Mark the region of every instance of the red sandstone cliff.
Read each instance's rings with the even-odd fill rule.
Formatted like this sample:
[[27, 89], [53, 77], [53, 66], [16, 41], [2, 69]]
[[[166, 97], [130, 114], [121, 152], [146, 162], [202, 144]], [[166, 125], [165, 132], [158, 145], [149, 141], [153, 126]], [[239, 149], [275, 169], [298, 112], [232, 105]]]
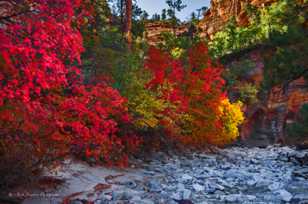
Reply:
[[200, 21], [199, 26], [200, 31], [201, 29], [201, 36], [210, 38], [217, 32], [221, 30], [224, 26], [231, 18], [231, 17], [235, 17], [237, 24], [244, 26], [248, 24], [249, 22], [246, 12], [246, 6], [250, 4], [259, 8], [269, 5], [277, 0], [212, 0], [211, 3], [210, 9], [204, 14], [204, 18]]
[[[248, 24], [249, 22], [246, 12], [246, 6], [250, 4], [257, 7], [263, 7], [269, 5], [278, 0], [212, 0], [211, 3], [210, 9], [205, 13], [203, 18], [197, 26], [197, 27], [200, 32], [200, 36], [210, 38], [217, 32], [221, 30], [229, 20], [234, 16], [238, 25], [244, 26]], [[150, 44], [154, 45], [162, 41], [161, 33], [166, 32], [172, 32], [174, 31], [171, 24], [167, 22], [159, 21], [157, 22], [152, 22], [146, 23], [146, 28], [145, 26], [147, 40]], [[188, 31], [188, 25], [186, 24], [179, 26], [175, 29], [176, 34], [180, 35]]]
[[147, 41], [150, 45], [156, 45], [161, 42], [163, 41], [162, 34], [166, 32], [173, 33], [174, 31], [177, 36], [184, 34], [186, 32], [188, 32], [188, 26], [186, 25], [176, 26], [178, 27], [173, 28], [172, 24], [171, 24], [168, 22], [160, 21], [156, 21], [158, 22], [152, 22], [146, 23], [145, 28], [145, 33]]

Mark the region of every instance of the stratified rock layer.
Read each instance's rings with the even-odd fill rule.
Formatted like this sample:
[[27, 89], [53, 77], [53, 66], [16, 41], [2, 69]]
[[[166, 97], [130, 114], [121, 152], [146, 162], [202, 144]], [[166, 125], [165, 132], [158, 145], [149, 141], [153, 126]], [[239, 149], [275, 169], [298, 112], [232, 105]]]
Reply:
[[266, 6], [276, 1], [277, 0], [212, 0], [210, 8], [204, 15], [204, 17], [201, 21], [199, 25], [201, 32], [201, 36], [211, 38], [216, 32], [220, 31], [229, 20], [234, 17], [238, 25], [243, 26], [247, 25], [249, 22], [247, 15], [246, 10], [247, 5], [252, 5], [258, 8]]
[[163, 41], [162, 34], [165, 33], [173, 33], [179, 36], [185, 33], [186, 32], [188, 32], [188, 26], [184, 24], [184, 25], [173, 27], [171, 23], [162, 21], [157, 21], [159, 22], [152, 22], [146, 23], [146, 27], [145, 28], [146, 32], [145, 33], [147, 41], [150, 45], [156, 45], [161, 42]]

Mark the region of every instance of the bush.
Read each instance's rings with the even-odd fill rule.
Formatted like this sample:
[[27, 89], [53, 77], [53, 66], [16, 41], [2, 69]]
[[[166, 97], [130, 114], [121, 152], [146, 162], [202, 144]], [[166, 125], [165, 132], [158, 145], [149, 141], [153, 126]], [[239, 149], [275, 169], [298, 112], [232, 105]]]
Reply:
[[103, 83], [83, 86], [83, 77], [80, 70], [77, 66], [81, 64], [80, 55], [83, 50], [81, 34], [71, 25], [79, 22], [74, 15], [80, 5], [73, 1], [61, 1], [52, 7], [53, 1], [43, 1], [33, 5], [37, 11], [25, 16], [21, 16], [16, 22], [0, 28], [0, 64], [1, 68], [0, 77], [0, 128], [1, 140], [5, 141], [17, 138], [24, 144], [30, 143], [31, 149], [29, 153], [35, 161], [52, 160], [71, 153], [99, 162], [124, 164], [127, 160], [127, 153], [134, 150], [138, 142], [135, 136], [130, 131], [120, 132], [120, 126], [129, 126], [130, 120], [125, 98], [121, 97], [118, 91]]

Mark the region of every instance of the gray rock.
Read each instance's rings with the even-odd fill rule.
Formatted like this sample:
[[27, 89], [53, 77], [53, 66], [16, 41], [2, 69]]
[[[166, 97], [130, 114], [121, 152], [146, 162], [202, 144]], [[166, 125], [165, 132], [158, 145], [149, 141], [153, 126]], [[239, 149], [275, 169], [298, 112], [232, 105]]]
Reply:
[[183, 182], [188, 182], [194, 179], [193, 178], [193, 177], [187, 174], [183, 174], [181, 178], [179, 179]]
[[230, 194], [232, 195], [227, 195], [221, 196], [222, 201], [231, 202], [239, 202], [244, 201], [240, 198], [242, 198], [242, 195], [240, 194]]
[[301, 177], [307, 179], [308, 179], [308, 168], [300, 168], [302, 169], [298, 169], [293, 172], [293, 175], [296, 177]]
[[200, 192], [205, 190], [205, 187], [199, 184], [193, 184], [193, 186], [192, 186], [195, 191]]
[[283, 189], [284, 190], [280, 190], [277, 192], [280, 196], [281, 200], [285, 201], [286, 202], [290, 202], [291, 201], [293, 196], [292, 195], [291, 193]]
[[183, 192], [183, 199], [187, 200], [191, 198], [191, 194], [192, 194], [190, 190], [186, 189], [184, 189]]
[[272, 184], [268, 186], [268, 189], [271, 191], [277, 191], [277, 190], [282, 188], [283, 186], [283, 184], [277, 182], [273, 182]]
[[102, 194], [102, 196], [101, 194], [99, 198], [105, 201], [111, 201], [113, 197], [112, 195], [108, 194]]
[[[306, 155], [301, 151], [297, 151], [290, 148], [272, 147], [262, 148], [227, 148], [223, 150], [218, 150], [219, 154], [203, 154], [195, 153], [187, 156], [172, 156], [172, 158], [161, 158], [162, 155], [145, 164], [139, 169], [130, 170], [126, 171], [109, 169], [106, 171], [115, 171], [114, 175], [123, 174], [124, 176], [118, 179], [114, 179], [115, 182], [112, 187], [99, 195], [93, 195], [97, 201], [95, 204], [148, 204], [159, 203], [178, 204], [175, 200], [188, 201], [192, 201], [195, 203], [210, 204], [215, 203], [219, 204], [226, 203], [246, 204], [255, 203], [266, 204], [270, 203], [274, 204], [290, 202], [304, 204], [308, 199], [308, 168], [298, 162], [295, 158], [304, 159]], [[97, 180], [87, 175], [88, 180]], [[296, 163], [288, 162], [293, 159]], [[96, 176], [97, 172], [92, 173]], [[85, 169], [91, 171], [86, 167]]]
[[304, 200], [308, 201], [308, 194], [306, 193], [297, 193], [299, 194], [295, 194], [293, 197], [294, 200], [297, 201], [306, 201]]
[[149, 190], [152, 192], [161, 192], [162, 190], [162, 188], [159, 182], [155, 180], [151, 180], [148, 184]]
[[251, 195], [235, 194], [231, 194], [229, 195], [225, 195], [221, 196], [221, 199], [226, 202], [234, 202], [243, 203], [245, 201], [252, 201], [256, 199], [256, 196]]
[[126, 200], [132, 197], [133, 196], [130, 196], [127, 192], [123, 191], [113, 191], [112, 194], [112, 200]]
[[224, 191], [225, 189], [223, 186], [215, 183], [211, 184], [213, 185], [213, 189], [214, 188], [217, 190]]
[[171, 197], [173, 199], [177, 200], [181, 200], [182, 198], [182, 193], [178, 192], [176, 192], [172, 194]]
[[136, 188], [137, 187], [137, 183], [133, 181], [129, 181], [125, 182], [122, 184], [130, 188]]
[[185, 185], [181, 183], [180, 182], [177, 186], [178, 191], [182, 191], [185, 190]]
[[211, 185], [207, 184], [205, 187], [205, 192], [211, 194], [215, 193], [216, 189], [217, 188], [215, 188]]
[[155, 202], [151, 200], [147, 199], [142, 199], [138, 200], [131, 200], [130, 203], [135, 204], [155, 204]]
[[247, 181], [247, 185], [250, 186], [255, 186], [253, 185], [257, 184], [257, 180], [253, 179], [251, 179]]

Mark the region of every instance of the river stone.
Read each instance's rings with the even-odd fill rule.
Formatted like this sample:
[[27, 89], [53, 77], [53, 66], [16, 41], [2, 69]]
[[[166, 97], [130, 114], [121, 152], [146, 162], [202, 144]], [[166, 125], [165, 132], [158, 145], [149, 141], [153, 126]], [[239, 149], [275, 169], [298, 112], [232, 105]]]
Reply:
[[130, 193], [125, 191], [113, 191], [112, 195], [112, 199], [115, 200], [130, 200], [133, 196], [134, 195]]
[[300, 168], [302, 169], [298, 169], [293, 172], [293, 175], [297, 177], [301, 177], [307, 179], [308, 179], [308, 168]]
[[151, 192], [161, 192], [162, 190], [162, 188], [159, 182], [155, 180], [152, 180], [148, 183], [149, 189]]
[[193, 184], [193, 186], [192, 186], [195, 191], [200, 192], [205, 190], [205, 187], [199, 184]]
[[183, 199], [187, 200], [190, 199], [191, 195], [192, 194], [190, 190], [186, 189], [184, 189], [183, 192]]
[[287, 191], [283, 189], [284, 190], [279, 190], [278, 192], [281, 198], [281, 200], [285, 201], [286, 202], [290, 202], [293, 196], [292, 195], [292, 194]]
[[178, 192], [176, 192], [172, 194], [171, 197], [172, 199], [177, 200], [181, 200], [182, 198], [182, 193]]
[[254, 186], [257, 182], [257, 180], [253, 179], [251, 179], [247, 181], [247, 185], [250, 186]]
[[276, 182], [272, 183], [272, 184], [268, 186], [268, 189], [271, 191], [275, 191], [281, 188], [282, 186], [282, 184], [277, 182]]
[[[97, 192], [92, 200], [100, 200], [104, 203], [113, 204], [126, 203], [135, 204], [144, 203], [148, 204], [161, 203], [176, 204], [175, 200], [190, 200], [196, 204], [204, 202], [210, 204], [215, 203], [220, 204], [225, 203], [248, 204], [252, 203], [265, 204], [270, 203], [277, 204], [289, 202], [294, 203], [305, 203], [308, 199], [307, 193], [308, 185], [308, 167], [300, 164], [299, 162], [293, 163], [291, 159], [297, 157], [301, 159], [305, 158], [306, 154], [291, 148], [271, 147], [265, 149], [255, 148], [245, 148], [233, 147], [220, 150], [213, 154], [200, 154], [196, 153], [192, 154], [188, 157], [184, 156], [174, 155], [167, 159], [158, 157], [147, 163], [143, 163], [139, 169], [123, 169], [125, 170], [106, 169], [109, 175], [124, 175], [119, 178], [115, 179], [111, 189], [104, 192]], [[88, 190], [88, 186], [95, 186], [99, 179], [105, 177], [104, 171], [97, 171], [98, 166], [93, 168], [82, 164], [77, 164], [77, 170], [71, 169], [73, 173], [77, 173], [83, 177], [73, 176], [68, 177], [75, 185], [66, 187], [76, 189], [76, 184], [80, 184], [80, 191], [86, 189]], [[84, 200], [86, 197], [77, 196], [75, 199]], [[32, 204], [32, 202], [24, 203], [25, 204]], [[72, 175], [70, 171], [66, 174]], [[87, 192], [82, 195], [88, 195]], [[103, 195], [110, 193], [110, 195]], [[87, 181], [86, 185], [83, 184]]]

